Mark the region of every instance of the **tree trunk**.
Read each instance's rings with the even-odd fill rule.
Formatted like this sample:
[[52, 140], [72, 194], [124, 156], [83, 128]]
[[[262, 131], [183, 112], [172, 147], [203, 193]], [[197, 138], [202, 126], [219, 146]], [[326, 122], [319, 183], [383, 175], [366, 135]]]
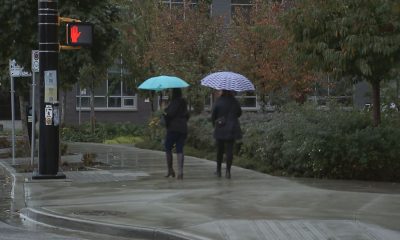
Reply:
[[95, 130], [95, 119], [94, 102], [94, 96], [93, 89], [91, 90], [90, 107], [91, 107], [90, 116], [91, 133], [94, 134]]
[[376, 80], [372, 82], [371, 81], [372, 91], [372, 112], [373, 126], [376, 127], [381, 123], [381, 119], [380, 102], [380, 81]]
[[27, 123], [27, 116], [26, 112], [27, 104], [25, 101], [25, 96], [24, 98], [23, 94], [19, 94], [20, 113], [21, 119], [22, 133], [23, 141], [25, 146], [22, 148], [26, 149], [30, 149], [29, 134], [28, 130], [29, 131]]

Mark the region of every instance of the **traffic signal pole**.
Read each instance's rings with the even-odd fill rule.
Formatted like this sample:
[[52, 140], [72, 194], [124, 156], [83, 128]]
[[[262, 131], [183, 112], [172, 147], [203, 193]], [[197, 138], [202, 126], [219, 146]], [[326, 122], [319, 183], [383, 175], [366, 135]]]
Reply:
[[39, 49], [39, 85], [40, 89], [39, 93], [40, 99], [39, 109], [40, 115], [39, 120], [40, 124], [39, 145], [39, 157], [38, 170], [34, 171], [32, 179], [44, 179], [65, 178], [64, 174], [58, 172], [59, 164], [59, 126], [60, 120], [59, 107], [58, 56], [59, 50], [58, 29], [59, 25], [58, 20], [58, 0], [38, 0]]

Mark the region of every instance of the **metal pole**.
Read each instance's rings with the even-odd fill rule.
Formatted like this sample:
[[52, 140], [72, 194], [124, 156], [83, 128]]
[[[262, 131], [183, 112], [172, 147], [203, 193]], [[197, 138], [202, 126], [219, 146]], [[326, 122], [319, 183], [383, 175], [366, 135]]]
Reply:
[[35, 143], [35, 93], [36, 83], [35, 79], [36, 73], [34, 72], [32, 72], [32, 120], [31, 139], [31, 166], [33, 166], [34, 162]]
[[82, 85], [78, 84], [79, 92], [79, 107], [78, 122], [78, 126], [82, 125], [81, 124], [81, 107], [82, 103], [81, 105], [82, 99], [82, 93], [81, 86]]
[[58, 98], [59, 94], [58, 81], [58, 55], [59, 51], [58, 30], [58, 0], [38, 0], [38, 15], [39, 37], [39, 76], [40, 96], [39, 113], [40, 111], [39, 157], [38, 172], [34, 172], [32, 179], [39, 179], [65, 178], [65, 174], [58, 173], [59, 161], [59, 102]]
[[11, 85], [11, 105], [12, 123], [12, 164], [15, 165], [15, 107], [14, 94], [15, 94], [14, 87], [14, 78], [13, 78], [10, 73]]

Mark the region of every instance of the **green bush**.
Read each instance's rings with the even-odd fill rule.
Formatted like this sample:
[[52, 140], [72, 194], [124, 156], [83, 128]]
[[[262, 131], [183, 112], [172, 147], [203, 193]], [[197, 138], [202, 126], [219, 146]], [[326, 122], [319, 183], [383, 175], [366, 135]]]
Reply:
[[337, 107], [331, 106], [329, 110], [321, 110], [308, 105], [304, 106], [291, 106], [284, 108], [282, 112], [272, 114], [270, 119], [250, 126], [245, 136], [241, 149], [242, 156], [246, 157], [248, 166], [265, 172], [274, 173], [278, 172], [284, 175], [324, 178], [332, 178], [399, 181], [400, 162], [398, 158], [400, 154], [400, 142], [395, 140], [400, 138], [399, 126], [393, 123], [392, 117], [385, 118], [381, 126], [372, 129], [369, 113], [352, 110], [344, 110]]
[[0, 137], [0, 148], [7, 148], [11, 147], [11, 145], [7, 138], [8, 137]]
[[121, 136], [140, 136], [144, 135], [144, 127], [143, 126], [126, 123], [115, 124], [107, 123], [100, 123], [96, 125], [94, 133], [91, 132], [90, 124], [85, 124], [78, 126], [65, 127], [61, 129], [61, 136], [62, 140], [66, 141], [77, 142], [95, 142], [100, 143], [106, 140]]
[[210, 120], [210, 116], [206, 114], [200, 114], [202, 115], [193, 116], [189, 119], [188, 124], [188, 136], [186, 142], [187, 145], [199, 150], [206, 152], [209, 151], [214, 151], [214, 141], [212, 137], [213, 132], [213, 128]]

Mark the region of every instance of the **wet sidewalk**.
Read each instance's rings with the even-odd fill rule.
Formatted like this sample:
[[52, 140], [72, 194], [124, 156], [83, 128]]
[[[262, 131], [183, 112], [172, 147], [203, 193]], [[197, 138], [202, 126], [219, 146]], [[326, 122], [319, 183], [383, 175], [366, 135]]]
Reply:
[[97, 154], [97, 160], [113, 165], [112, 169], [74, 172], [64, 172], [68, 180], [30, 180], [31, 174], [14, 174], [16, 181], [14, 192], [16, 199], [23, 202], [21, 214], [24, 219], [36, 221], [55, 226], [77, 230], [108, 234], [121, 237], [135, 237], [149, 239], [199, 239], [228, 240], [273, 239], [358, 240], [400, 240], [400, 184], [347, 181], [331, 181], [279, 178], [236, 167], [232, 168], [232, 179], [218, 178], [214, 176], [215, 162], [191, 157], [185, 157], [184, 181], [163, 177], [165, 173], [165, 164], [164, 153], [139, 149], [129, 146], [76, 143], [69, 146], [70, 151], [76, 153], [92, 152]]

